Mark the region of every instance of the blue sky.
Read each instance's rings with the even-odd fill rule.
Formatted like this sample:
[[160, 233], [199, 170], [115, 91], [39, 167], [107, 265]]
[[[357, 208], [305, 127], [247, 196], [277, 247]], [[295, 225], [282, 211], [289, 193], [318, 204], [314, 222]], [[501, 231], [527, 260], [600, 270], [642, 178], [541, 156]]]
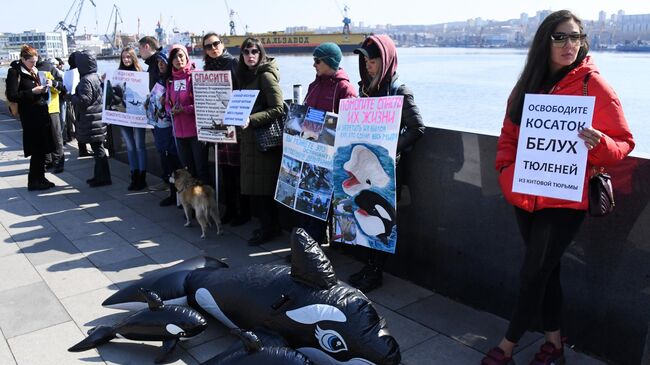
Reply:
[[[531, 0], [474, 1], [456, 0], [439, 2], [435, 1], [383, 0], [366, 1], [360, 0], [246, 0], [229, 0], [229, 6], [238, 13], [235, 17], [238, 33], [242, 33], [246, 24], [250, 32], [260, 32], [272, 30], [283, 30], [287, 26], [340, 26], [342, 17], [339, 7], [350, 6], [349, 15], [355, 23], [361, 21], [368, 25], [383, 24], [429, 24], [464, 20], [477, 17], [500, 20], [517, 18], [522, 11], [534, 16], [535, 11], [545, 9], [557, 10], [568, 8], [586, 19], [597, 19], [599, 10], [603, 10], [610, 14], [622, 9], [628, 14], [650, 14], [650, 1], [630, 0], [562, 0], [535, 1]], [[176, 25], [181, 31], [188, 30], [199, 33], [212, 30], [222, 34], [228, 31], [228, 14], [224, 0], [161, 0], [155, 1], [95, 0], [96, 8], [86, 0], [77, 33], [82, 35], [85, 27], [89, 33], [106, 34], [111, 9], [114, 3], [119, 7], [124, 23], [118, 26], [123, 32], [136, 33], [137, 22], [140, 17], [140, 34], [152, 34], [158, 19], [162, 17], [163, 26], [171, 28]], [[0, 31], [15, 32], [31, 29], [51, 31], [59, 21], [63, 20], [74, 0], [31, 0], [29, 4], [39, 19], [30, 24], [24, 16], [13, 16], [11, 11], [4, 11], [0, 16]]]

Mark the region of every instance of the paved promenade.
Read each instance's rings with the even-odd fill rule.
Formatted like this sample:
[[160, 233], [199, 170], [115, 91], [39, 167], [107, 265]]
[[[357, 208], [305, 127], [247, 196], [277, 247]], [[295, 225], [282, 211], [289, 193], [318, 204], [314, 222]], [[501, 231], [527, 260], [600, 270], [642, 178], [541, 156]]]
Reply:
[[[219, 237], [213, 228], [205, 240], [200, 239], [200, 227], [185, 228], [182, 210], [172, 207], [160, 208], [157, 203], [167, 192], [127, 192], [128, 165], [111, 159], [113, 186], [89, 188], [84, 181], [91, 176], [93, 162], [91, 157], [78, 158], [77, 149], [70, 145], [65, 147], [66, 159], [65, 172], [58, 175], [46, 174], [47, 178], [56, 184], [55, 188], [40, 192], [26, 191], [28, 160], [23, 157], [20, 123], [0, 113], [0, 365], [79, 364], [151, 364], [159, 352], [160, 343], [116, 340], [95, 350], [78, 353], [68, 353], [66, 349], [84, 338], [86, 331], [94, 326], [114, 324], [129, 313], [102, 308], [100, 303], [115, 291], [151, 272], [195, 256], [204, 254], [223, 259], [233, 267], [255, 263], [283, 263], [289, 248], [287, 234], [260, 247], [249, 247], [246, 242], [253, 225], [234, 228], [227, 226], [225, 235]], [[385, 286], [369, 295], [401, 347], [403, 364], [415, 365], [426, 364], [478, 364], [484, 353], [499, 340], [507, 325], [506, 321], [488, 313], [478, 311], [391, 275], [385, 275]], [[174, 364], [199, 364], [218, 354], [235, 341], [223, 325], [210, 318], [208, 331], [180, 345], [168, 360]], [[360, 262], [325, 247], [340, 280], [359, 269]], [[515, 357], [518, 364], [527, 364], [542, 342], [541, 335], [528, 333], [524, 338]], [[604, 364], [569, 350], [568, 364]], [[157, 184], [160, 179], [149, 175], [149, 184]]]

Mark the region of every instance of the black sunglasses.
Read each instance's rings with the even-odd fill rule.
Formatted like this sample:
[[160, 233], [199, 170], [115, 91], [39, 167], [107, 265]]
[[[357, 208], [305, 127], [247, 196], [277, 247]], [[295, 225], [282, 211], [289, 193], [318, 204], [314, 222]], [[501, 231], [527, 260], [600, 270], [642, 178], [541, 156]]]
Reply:
[[242, 51], [244, 55], [256, 55], [260, 53], [260, 50], [258, 49], [244, 49]]
[[314, 57], [313, 59], [315, 64], [318, 65], [322, 62], [322, 58], [318, 58]]
[[586, 34], [581, 34], [573, 33], [575, 34], [557, 33], [551, 34], [552, 45], [558, 47], [564, 47], [569, 40], [574, 44], [581, 44], [582, 42], [587, 36]]
[[216, 49], [222, 42], [219, 40], [216, 41], [208, 44], [204, 44], [203, 47], [206, 50], [214, 48]]

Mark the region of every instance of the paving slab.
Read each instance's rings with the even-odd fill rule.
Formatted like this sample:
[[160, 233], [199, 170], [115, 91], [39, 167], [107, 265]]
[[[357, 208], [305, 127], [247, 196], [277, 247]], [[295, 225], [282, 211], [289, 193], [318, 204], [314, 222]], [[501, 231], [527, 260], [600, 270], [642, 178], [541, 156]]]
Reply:
[[[486, 353], [501, 340], [507, 328], [507, 321], [490, 313], [479, 311], [451, 300], [451, 299], [435, 294], [399, 310], [397, 312], [434, 330], [444, 335], [484, 353]], [[540, 335], [527, 332], [520, 341], [520, 348], [528, 345], [540, 338]]]
[[131, 312], [102, 307], [101, 303], [119, 289], [115, 284], [110, 286], [71, 296], [61, 299], [61, 302], [78, 327], [85, 333], [93, 327], [103, 325], [109, 326], [119, 322], [122, 319], [131, 314]]
[[228, 335], [223, 337], [215, 339], [201, 345], [192, 348], [187, 351], [198, 361], [202, 363], [214, 357], [227, 349], [234, 343], [239, 340], [237, 338], [231, 335]]
[[484, 355], [480, 352], [442, 335], [438, 335], [424, 342], [413, 347], [402, 353], [402, 365], [464, 365], [479, 364]]
[[20, 252], [20, 247], [13, 240], [11, 236], [0, 223], [0, 257], [12, 255]]
[[66, 351], [64, 350], [82, 340], [85, 336], [72, 321], [63, 323], [11, 338], [8, 341], [15, 358], [19, 364], [41, 365], [62, 364], [87, 364], [86, 359], [91, 352], [96, 354], [96, 350], [90, 350], [86, 352], [76, 353]]
[[129, 242], [135, 242], [142, 239], [146, 239], [158, 235], [165, 230], [164, 228], [154, 223], [150, 220], [138, 214], [138, 215], [129, 216], [122, 219], [107, 221], [103, 223], [111, 230], [116, 233]]
[[197, 256], [202, 255], [203, 251], [190, 243], [171, 233], [167, 233], [162, 235], [140, 240], [134, 243], [134, 246], [138, 248], [141, 252], [150, 257], [156, 262], [165, 265], [173, 265], [187, 259]]
[[[113, 365], [153, 365], [155, 359], [161, 352], [161, 342], [139, 342], [120, 339], [115, 339], [97, 349], [101, 357], [87, 358], [86, 361], [92, 363], [103, 360], [108, 364]], [[170, 355], [164, 363], [168, 365], [178, 365], [182, 364], [191, 365], [198, 365], [199, 363], [181, 347], [177, 346], [175, 350]]]
[[417, 285], [411, 282], [397, 277], [387, 273], [383, 273], [383, 285], [379, 288], [368, 293], [368, 297], [372, 300], [381, 304], [393, 310], [397, 310], [422, 299], [433, 295], [433, 292]]
[[374, 306], [377, 311], [385, 320], [390, 333], [398, 342], [401, 351], [405, 351], [421, 343], [438, 335], [438, 333], [391, 310], [374, 302]]
[[46, 284], [42, 282], [32, 284], [0, 292], [0, 327], [5, 337], [9, 339], [13, 337], [22, 335], [58, 324], [72, 320], [59, 301]]
[[62, 261], [55, 264], [45, 264], [36, 267], [41, 276], [57, 297], [61, 299], [71, 296], [101, 288], [109, 287], [113, 283], [86, 258], [82, 257], [75, 259], [66, 261]]
[[69, 212], [65, 212], [55, 215], [51, 215], [47, 216], [48, 221], [55, 225], [57, 230], [65, 235], [69, 240], [73, 241], [77, 239], [96, 234], [108, 231], [108, 228], [100, 222], [95, 221], [95, 218], [83, 211], [71, 211]]
[[1, 257], [0, 258], [0, 278], [4, 278], [0, 282], [0, 295], [5, 291], [36, 283], [43, 281], [38, 273], [24, 255], [19, 253], [17, 254]]
[[7, 365], [16, 365], [15, 359], [3, 334], [1, 330], [0, 331], [0, 364]]
[[58, 232], [15, 242], [21, 248], [22, 252], [31, 263], [33, 265], [39, 265], [71, 259], [77, 258], [82, 255], [80, 251], [62, 234]]
[[141, 279], [145, 274], [163, 267], [147, 256], [144, 255], [139, 257], [122, 261], [114, 264], [108, 265], [102, 268], [103, 273], [114, 283], [120, 288], [123, 288], [131, 284], [133, 281]]

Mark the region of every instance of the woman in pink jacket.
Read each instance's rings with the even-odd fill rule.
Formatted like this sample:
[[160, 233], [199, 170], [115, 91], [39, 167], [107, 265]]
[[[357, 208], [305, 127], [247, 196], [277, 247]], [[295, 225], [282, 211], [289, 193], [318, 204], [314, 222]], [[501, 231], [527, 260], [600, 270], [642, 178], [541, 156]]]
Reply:
[[194, 63], [190, 61], [186, 48], [181, 45], [176, 44], [171, 47], [169, 59], [172, 66], [169, 73], [166, 95], [167, 95], [166, 108], [172, 117], [174, 134], [181, 164], [191, 172], [192, 176], [197, 177], [207, 184], [211, 184], [208, 156], [208, 147], [206, 143], [198, 141], [196, 122], [194, 112], [194, 100], [192, 90], [191, 72], [195, 67]]
[[[496, 168], [500, 173], [499, 180], [505, 198], [514, 206], [518, 224], [525, 244], [525, 254], [520, 273], [519, 293], [507, 332], [497, 347], [493, 348], [482, 361], [481, 365], [511, 365], [513, 349], [537, 316], [541, 315], [543, 328], [546, 341], [531, 361], [531, 365], [565, 364], [561, 335], [562, 291], [560, 280], [560, 263], [564, 252], [578, 232], [588, 207], [587, 192], [587, 181], [591, 167], [605, 167], [617, 164], [629, 154], [634, 147], [634, 141], [624, 116], [621, 104], [616, 94], [599, 73], [591, 58], [587, 55], [589, 47], [581, 20], [567, 10], [561, 10], [547, 16], [538, 29], [528, 54], [527, 62], [521, 75], [511, 94], [502, 130], [497, 145]], [[565, 95], [582, 95], [586, 86], [587, 95], [595, 96], [595, 102], [592, 127], [582, 129], [578, 134], [589, 151], [582, 201], [578, 202], [512, 192], [514, 167], [524, 99], [526, 93]]]

